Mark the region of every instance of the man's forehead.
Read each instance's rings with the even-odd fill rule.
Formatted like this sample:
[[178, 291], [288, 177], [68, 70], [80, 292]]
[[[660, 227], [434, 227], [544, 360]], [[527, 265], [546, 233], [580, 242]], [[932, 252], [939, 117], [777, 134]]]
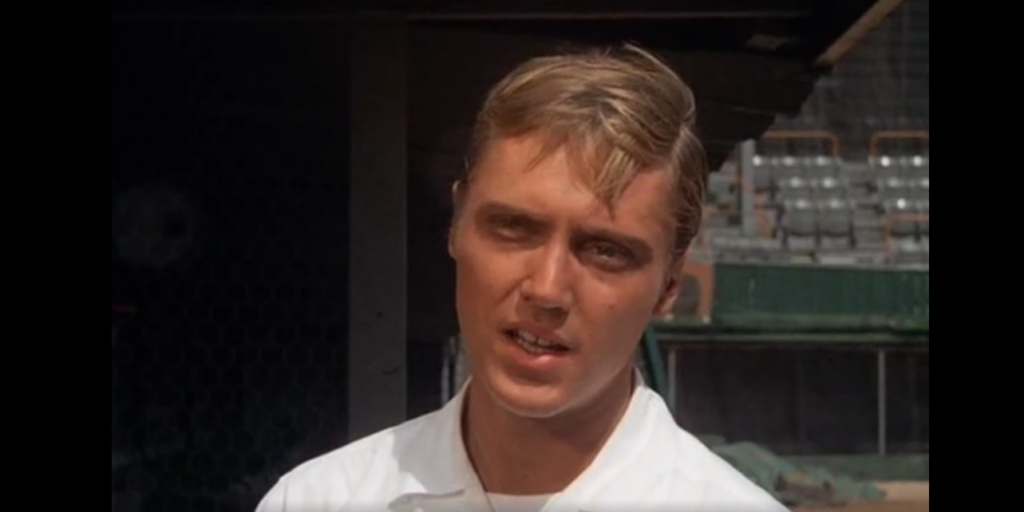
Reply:
[[656, 223], [657, 227], [672, 232], [672, 217], [667, 192], [670, 188], [670, 176], [667, 169], [652, 169], [639, 172], [618, 184], [618, 190], [609, 190], [606, 183], [593, 179], [594, 171], [583, 167], [581, 162], [572, 158], [565, 146], [555, 148], [541, 158], [537, 158], [538, 148], [543, 142], [529, 138], [497, 139], [478, 169], [487, 199], [497, 199], [526, 207], [557, 208], [579, 212], [588, 223], [606, 227], [625, 224], [634, 228]]

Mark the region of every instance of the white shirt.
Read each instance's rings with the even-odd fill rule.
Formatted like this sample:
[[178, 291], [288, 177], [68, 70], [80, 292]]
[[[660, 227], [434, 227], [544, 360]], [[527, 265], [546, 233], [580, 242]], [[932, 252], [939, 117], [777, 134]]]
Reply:
[[548, 501], [552, 500], [558, 494], [532, 495], [510, 495], [491, 493], [486, 493], [487, 499], [493, 512], [541, 512]]
[[[280, 478], [259, 504], [256, 512], [361, 512], [369, 510], [387, 510], [402, 512], [492, 511], [492, 506], [471, 465], [462, 442], [460, 415], [469, 382], [442, 409], [377, 433], [303, 463]], [[604, 512], [672, 510], [678, 512], [788, 512], [787, 508], [677, 425], [662, 398], [639, 380], [624, 417], [590, 466], [562, 492], [535, 503], [546, 512]], [[498, 506], [508, 505], [499, 495]]]

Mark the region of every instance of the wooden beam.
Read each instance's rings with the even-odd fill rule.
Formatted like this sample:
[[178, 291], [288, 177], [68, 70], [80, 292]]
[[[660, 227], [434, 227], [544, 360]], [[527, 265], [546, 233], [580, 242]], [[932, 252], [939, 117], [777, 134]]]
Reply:
[[820, 66], [827, 67], [834, 66], [862, 41], [865, 37], [894, 11], [903, 4], [905, 0], [878, 0], [845, 32], [838, 38], [817, 58], [815, 63]]

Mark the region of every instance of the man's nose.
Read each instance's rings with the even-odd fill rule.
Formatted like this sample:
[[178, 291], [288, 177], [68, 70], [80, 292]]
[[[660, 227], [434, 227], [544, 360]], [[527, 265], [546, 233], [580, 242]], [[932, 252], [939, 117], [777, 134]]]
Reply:
[[551, 244], [540, 251], [530, 262], [529, 274], [522, 287], [522, 292], [524, 300], [533, 306], [545, 309], [567, 311], [572, 306], [573, 298], [572, 256], [567, 247]]

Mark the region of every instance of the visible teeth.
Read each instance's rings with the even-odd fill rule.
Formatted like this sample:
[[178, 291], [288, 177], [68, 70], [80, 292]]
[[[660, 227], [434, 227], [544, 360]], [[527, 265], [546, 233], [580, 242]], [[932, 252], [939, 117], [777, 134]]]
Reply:
[[519, 340], [524, 343], [530, 345], [546, 349], [555, 349], [559, 344], [540, 338], [539, 338], [530, 333], [523, 331], [517, 331], [516, 335]]

